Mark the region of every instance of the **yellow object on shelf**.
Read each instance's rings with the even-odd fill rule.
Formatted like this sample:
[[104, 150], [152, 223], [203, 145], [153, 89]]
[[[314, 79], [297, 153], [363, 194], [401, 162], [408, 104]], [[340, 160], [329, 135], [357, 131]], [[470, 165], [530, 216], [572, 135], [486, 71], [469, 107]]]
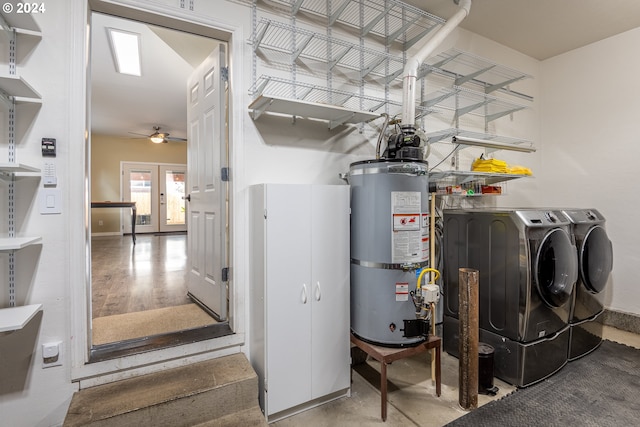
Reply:
[[514, 165], [514, 166], [509, 167], [509, 171], [508, 173], [512, 174], [527, 175], [529, 176], [533, 174], [532, 173], [531, 169], [523, 166], [518, 165]]
[[473, 163], [471, 169], [473, 171], [479, 172], [502, 173], [508, 173], [508, 166], [506, 162], [501, 160], [495, 159], [485, 159], [477, 158]]
[[496, 159], [488, 159], [478, 158], [472, 163], [471, 170], [475, 172], [500, 173], [505, 174], [532, 175], [531, 169], [519, 165], [509, 166], [505, 161]]

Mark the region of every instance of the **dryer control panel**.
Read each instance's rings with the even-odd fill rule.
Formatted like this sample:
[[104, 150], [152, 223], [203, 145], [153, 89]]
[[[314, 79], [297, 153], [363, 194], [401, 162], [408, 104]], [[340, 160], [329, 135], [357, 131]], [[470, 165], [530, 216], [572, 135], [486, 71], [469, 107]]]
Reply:
[[563, 215], [561, 211], [549, 210], [519, 210], [515, 213], [524, 223], [526, 225], [530, 227], [536, 227], [543, 226], [547, 227], [552, 226], [565, 225], [569, 223], [568, 219]]
[[589, 224], [604, 223], [604, 217], [595, 209], [573, 209], [571, 210], [563, 210], [564, 215], [574, 224]]

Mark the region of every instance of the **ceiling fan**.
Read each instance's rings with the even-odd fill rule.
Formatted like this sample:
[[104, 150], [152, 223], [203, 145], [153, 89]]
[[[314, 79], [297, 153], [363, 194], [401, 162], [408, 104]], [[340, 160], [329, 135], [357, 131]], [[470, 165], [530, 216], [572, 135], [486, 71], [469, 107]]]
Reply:
[[168, 132], [160, 132], [160, 126], [153, 126], [154, 131], [152, 134], [148, 135], [131, 132], [128, 132], [135, 135], [140, 135], [146, 137], [154, 143], [158, 143], [179, 142], [185, 142], [188, 140], [184, 138], [170, 137]]

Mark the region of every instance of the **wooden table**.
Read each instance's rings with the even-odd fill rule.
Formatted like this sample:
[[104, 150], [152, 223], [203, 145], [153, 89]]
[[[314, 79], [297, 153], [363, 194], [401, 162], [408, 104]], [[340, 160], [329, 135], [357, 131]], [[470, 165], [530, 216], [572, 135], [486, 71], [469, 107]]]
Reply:
[[351, 333], [351, 342], [370, 356], [381, 363], [381, 416], [383, 421], [386, 421], [387, 413], [387, 365], [397, 360], [426, 352], [431, 349], [435, 349], [435, 366], [436, 396], [441, 396], [441, 338], [436, 336], [429, 336], [429, 338], [415, 346], [410, 347], [396, 348], [384, 347], [370, 344], [359, 339]]
[[91, 208], [130, 208], [132, 213], [132, 239], [134, 246], [136, 243], [135, 229], [136, 221], [136, 202], [118, 202], [105, 201], [101, 202], [91, 202]]

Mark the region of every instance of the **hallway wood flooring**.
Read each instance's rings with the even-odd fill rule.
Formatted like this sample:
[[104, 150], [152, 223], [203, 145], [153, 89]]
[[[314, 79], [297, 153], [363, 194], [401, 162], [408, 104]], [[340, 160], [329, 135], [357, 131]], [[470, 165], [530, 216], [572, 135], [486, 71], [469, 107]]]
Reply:
[[138, 234], [137, 245], [133, 245], [130, 236], [102, 236], [92, 238], [92, 344], [89, 361], [96, 362], [210, 339], [233, 334], [227, 322], [219, 323], [187, 296], [187, 234]]
[[101, 236], [92, 238], [92, 318], [177, 306], [192, 303], [187, 294], [187, 273], [186, 268], [187, 238], [186, 234], [157, 235], [153, 234], [138, 234], [137, 245], [133, 245], [130, 236]]

